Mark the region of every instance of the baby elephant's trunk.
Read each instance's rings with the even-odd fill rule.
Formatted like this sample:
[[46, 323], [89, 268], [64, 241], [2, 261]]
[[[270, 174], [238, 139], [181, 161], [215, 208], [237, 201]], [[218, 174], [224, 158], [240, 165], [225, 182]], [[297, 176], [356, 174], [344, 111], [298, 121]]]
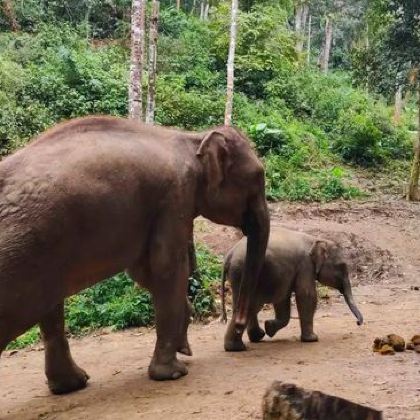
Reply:
[[350, 309], [357, 319], [357, 324], [362, 326], [363, 322], [363, 316], [356, 305], [353, 297], [350, 282], [348, 278], [346, 278], [343, 283], [343, 288], [341, 291], [344, 297], [346, 302]]

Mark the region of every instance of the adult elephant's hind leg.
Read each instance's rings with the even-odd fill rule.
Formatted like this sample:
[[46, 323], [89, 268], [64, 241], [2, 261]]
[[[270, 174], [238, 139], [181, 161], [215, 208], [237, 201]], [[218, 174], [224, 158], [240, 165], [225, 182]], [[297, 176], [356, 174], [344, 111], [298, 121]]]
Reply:
[[45, 354], [45, 371], [48, 381], [48, 385], [52, 393], [57, 394], [67, 393], [81, 389], [85, 387], [89, 377], [85, 371], [77, 366], [72, 357], [70, 351], [69, 344], [64, 332], [64, 304], [60, 303], [49, 313], [45, 316], [39, 324], [44, 344]]
[[154, 247], [154, 251], [151, 257], [151, 264], [153, 280], [151, 287], [156, 316], [156, 325], [157, 339], [154, 354], [149, 369], [149, 375], [152, 379], [159, 380], [177, 379], [188, 373], [186, 365], [177, 359], [176, 353], [179, 349], [184, 332], [187, 306], [186, 301], [188, 278], [188, 264], [187, 247], [170, 246], [170, 240], [163, 242], [158, 239]]

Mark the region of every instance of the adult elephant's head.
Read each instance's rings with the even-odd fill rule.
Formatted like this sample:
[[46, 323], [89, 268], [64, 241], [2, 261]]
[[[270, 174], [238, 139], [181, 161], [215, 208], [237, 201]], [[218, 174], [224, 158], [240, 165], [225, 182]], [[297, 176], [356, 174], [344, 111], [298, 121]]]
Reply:
[[204, 134], [196, 153], [200, 162], [201, 174], [198, 197], [200, 214], [217, 223], [240, 227], [247, 238], [247, 250], [245, 268], [243, 275], [238, 305], [235, 311], [235, 321], [237, 328], [242, 329], [246, 326], [250, 298], [255, 289], [257, 280], [265, 255], [269, 231], [269, 217], [265, 195], [265, 185], [264, 168], [251, 146], [249, 139], [237, 130], [230, 127], [221, 127]]

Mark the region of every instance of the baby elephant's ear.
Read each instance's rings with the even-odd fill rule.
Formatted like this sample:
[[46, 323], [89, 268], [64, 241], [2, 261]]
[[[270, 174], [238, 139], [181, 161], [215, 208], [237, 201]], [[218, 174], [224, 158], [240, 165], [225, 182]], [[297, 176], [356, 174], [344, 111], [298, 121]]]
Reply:
[[325, 241], [321, 240], [317, 240], [313, 245], [310, 252], [310, 255], [314, 264], [315, 272], [316, 277], [318, 277], [323, 265], [328, 257], [328, 245]]
[[202, 162], [205, 169], [205, 175], [207, 180], [209, 191], [215, 191], [223, 181], [225, 176], [224, 169], [227, 156], [227, 146], [225, 137], [220, 131], [210, 131], [202, 140], [196, 155]]

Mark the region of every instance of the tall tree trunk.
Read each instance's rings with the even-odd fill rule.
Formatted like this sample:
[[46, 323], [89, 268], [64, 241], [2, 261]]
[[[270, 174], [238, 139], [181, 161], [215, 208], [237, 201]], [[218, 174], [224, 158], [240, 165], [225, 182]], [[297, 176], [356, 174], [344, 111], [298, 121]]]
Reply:
[[329, 64], [330, 53], [332, 40], [333, 30], [333, 23], [331, 18], [328, 15], [326, 18], [325, 30], [325, 34], [323, 46], [319, 62], [320, 68], [322, 72], [326, 73], [328, 72]]
[[200, 20], [204, 20], [205, 3], [205, 2], [206, 1], [202, 0], [200, 6]]
[[176, 7], [179, 12], [181, 4], [179, 3], [181, 3], [180, 0], [176, 0]]
[[227, 68], [227, 92], [225, 112], [225, 125], [230, 126], [232, 121], [233, 100], [234, 78], [234, 63], [236, 42], [237, 26], [238, 4], [238, 0], [232, 0], [231, 13], [231, 18], [230, 39], [228, 59]]
[[88, 2], [86, 11], [85, 16], [85, 21], [86, 37], [86, 41], [89, 42], [90, 36], [90, 19], [92, 6], [92, 2]]
[[308, 27], [307, 46], [307, 63], [310, 64], [311, 58], [311, 45], [312, 27], [312, 17], [311, 15], [309, 16]]
[[302, 32], [303, 22], [303, 15], [304, 5], [299, 1], [298, 5], [296, 5], [295, 10], [295, 31], [296, 39], [295, 48], [298, 53], [302, 52], [303, 46]]
[[15, 32], [20, 30], [20, 26], [16, 18], [14, 7], [11, 0], [2, 0], [2, 6], [3, 12], [6, 18], [8, 19], [11, 31]]
[[193, 0], [191, 10], [191, 14], [194, 14], [196, 9], [196, 0]]
[[132, 3], [131, 30], [131, 56], [130, 73], [129, 96], [129, 117], [135, 119], [142, 120], [142, 86], [143, 66], [144, 50], [145, 20], [145, 12], [146, 0], [133, 0]]
[[295, 31], [296, 33], [300, 32], [300, 31], [302, 27], [302, 22], [303, 8], [303, 4], [299, 1], [295, 8]]
[[210, 6], [209, 1], [207, 1], [205, 6], [204, 13], [204, 20], [208, 20], [209, 10]]
[[302, 20], [302, 26], [301, 28], [303, 33], [305, 32], [306, 28], [307, 21], [308, 17], [309, 9], [309, 5], [310, 4], [306, 3], [303, 5]]
[[420, 201], [419, 179], [420, 175], [420, 80], [418, 83], [418, 117], [417, 138], [412, 166], [410, 179], [408, 187], [407, 196], [407, 200], [414, 201]]
[[402, 97], [403, 89], [402, 85], [398, 85], [396, 88], [395, 95], [394, 108], [394, 112], [393, 119], [395, 124], [399, 124], [401, 119], [401, 115], [403, 103]]
[[146, 119], [146, 123], [154, 123], [155, 102], [156, 80], [156, 71], [157, 51], [158, 29], [159, 5], [159, 1], [153, 0], [152, 5], [152, 14], [150, 20], [149, 45], [149, 52], [148, 75], [148, 93], [147, 102]]

